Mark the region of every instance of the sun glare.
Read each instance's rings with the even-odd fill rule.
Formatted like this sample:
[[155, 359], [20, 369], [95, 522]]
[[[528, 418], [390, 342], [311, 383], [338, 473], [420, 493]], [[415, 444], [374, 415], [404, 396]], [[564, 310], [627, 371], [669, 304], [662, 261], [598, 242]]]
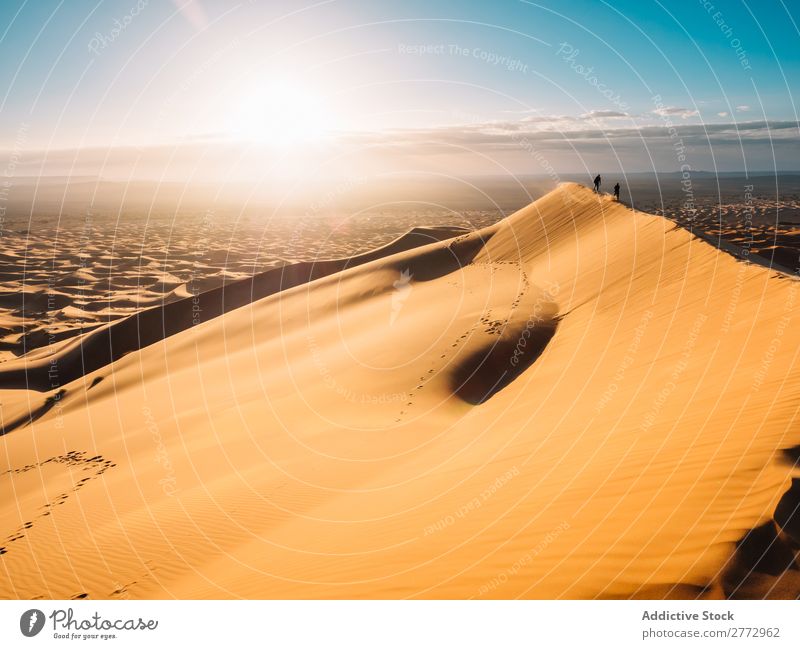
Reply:
[[319, 95], [300, 85], [283, 82], [273, 82], [260, 87], [252, 88], [242, 93], [231, 114], [228, 129], [234, 139], [254, 142], [274, 148], [284, 149], [317, 140], [332, 128], [332, 120], [324, 101]]

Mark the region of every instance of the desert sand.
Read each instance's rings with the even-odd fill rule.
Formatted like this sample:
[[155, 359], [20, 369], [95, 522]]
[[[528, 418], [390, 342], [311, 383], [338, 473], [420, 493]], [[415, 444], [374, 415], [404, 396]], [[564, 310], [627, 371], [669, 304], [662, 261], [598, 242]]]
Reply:
[[[637, 212], [575, 184], [566, 184], [504, 220], [479, 230], [422, 227], [371, 253], [325, 262], [292, 261], [198, 295], [184, 294], [0, 363], [0, 397], [3, 432], [0, 448], [0, 597], [8, 598], [526, 598], [797, 597], [800, 485], [795, 464], [800, 454], [797, 303], [798, 282], [789, 275], [738, 259], [663, 217]], [[179, 283], [155, 273], [156, 294]]]
[[[163, 305], [212, 290], [268, 270], [297, 263], [347, 258], [385, 245], [414, 226], [438, 227], [442, 222], [472, 229], [495, 223], [502, 216], [494, 211], [466, 211], [458, 214], [416, 206], [398, 213], [387, 208], [376, 211], [359, 210], [344, 217], [334, 204], [318, 202], [304, 212], [260, 218], [225, 205], [199, 210], [175, 205], [171, 211], [164, 205], [113, 210], [78, 212], [54, 204], [18, 203], [14, 212], [0, 220], [3, 249], [0, 255], [0, 364], [36, 350], [52, 351], [66, 340], [151, 307]], [[61, 209], [67, 213], [58, 217], [47, 214]]]

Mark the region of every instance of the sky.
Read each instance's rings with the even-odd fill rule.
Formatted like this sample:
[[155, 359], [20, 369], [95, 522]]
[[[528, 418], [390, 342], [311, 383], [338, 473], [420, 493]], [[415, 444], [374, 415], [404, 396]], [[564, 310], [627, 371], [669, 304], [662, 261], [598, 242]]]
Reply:
[[800, 2], [785, 0], [629, 0], [604, 1], [450, 0], [293, 0], [108, 0], [104, 1], [4, 0], [0, 9], [0, 166], [18, 176], [81, 175], [115, 178], [295, 178], [305, 175], [340, 178], [373, 173], [556, 174], [620, 168], [628, 172], [656, 170], [764, 171], [800, 169], [797, 89], [800, 85]]

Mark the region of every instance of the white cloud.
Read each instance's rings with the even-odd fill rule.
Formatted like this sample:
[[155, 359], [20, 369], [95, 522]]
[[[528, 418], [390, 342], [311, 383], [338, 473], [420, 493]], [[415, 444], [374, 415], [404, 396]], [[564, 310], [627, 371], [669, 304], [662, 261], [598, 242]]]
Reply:
[[684, 119], [698, 115], [698, 111], [687, 108], [679, 107], [665, 107], [653, 110], [652, 112], [660, 116], [678, 116]]
[[615, 118], [626, 118], [631, 116], [627, 113], [614, 110], [593, 110], [589, 112], [581, 115], [581, 118], [586, 119]]
[[717, 115], [721, 117], [726, 117], [730, 114], [728, 112], [724, 111], [720, 112], [718, 112]]
[[751, 107], [748, 105], [738, 105], [740, 106], [736, 106], [736, 111], [739, 112], [747, 112], [751, 111]]
[[[452, 127], [381, 132], [355, 132], [343, 136], [343, 143], [387, 153], [395, 153], [402, 150], [415, 156], [429, 156], [451, 154], [467, 150], [493, 156], [500, 153], [537, 149], [556, 156], [560, 152], [587, 154], [608, 152], [610, 146], [619, 154], [629, 153], [640, 154], [645, 146], [667, 152], [667, 164], [674, 164], [675, 160], [670, 129], [663, 125], [645, 125], [611, 128], [591, 126], [592, 122], [583, 120], [562, 128], [554, 128], [552, 124], [512, 123], [502, 126], [495, 122], [472, 126], [468, 129]], [[765, 147], [766, 151], [778, 146], [797, 146], [800, 121], [759, 120], [742, 122], [688, 123], [678, 127], [680, 136], [685, 146], [694, 147], [697, 156], [712, 150], [721, 155], [724, 149], [740, 151], [742, 147]]]
[[527, 117], [522, 118], [521, 122], [528, 123], [547, 123], [570, 122], [577, 121], [576, 117], [564, 115], [532, 115]]

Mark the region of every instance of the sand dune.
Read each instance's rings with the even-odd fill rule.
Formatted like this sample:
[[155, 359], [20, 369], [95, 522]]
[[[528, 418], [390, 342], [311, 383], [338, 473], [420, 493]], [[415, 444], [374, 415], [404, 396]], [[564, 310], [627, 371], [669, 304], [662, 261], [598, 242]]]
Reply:
[[472, 212], [456, 215], [410, 207], [400, 214], [385, 210], [346, 216], [330, 214], [324, 203], [309, 213], [292, 217], [271, 215], [255, 216], [212, 208], [200, 212], [183, 209], [168, 213], [141, 212], [98, 214], [88, 208], [86, 215], [62, 214], [57, 218], [40, 215], [31, 220], [31, 210], [6, 215], [2, 223], [4, 248], [0, 263], [0, 364], [48, 347], [53, 353], [57, 344], [154, 307], [191, 297], [292, 264], [350, 258], [386, 245], [405, 232], [422, 227], [435, 233], [441, 220], [475, 229], [496, 222], [501, 217], [493, 212]]
[[[23, 355], [21, 359], [0, 365], [0, 388], [23, 388], [44, 391], [73, 381], [134, 351], [194, 326], [213, 319], [226, 312], [270, 295], [373, 260], [451, 237], [464, 232], [464, 228], [443, 226], [436, 228], [415, 228], [388, 244], [370, 252], [346, 258], [289, 264], [242, 279], [226, 282], [221, 286], [200, 292], [193, 286], [159, 301], [161, 305], [137, 311], [126, 318], [116, 319], [101, 328], [81, 324], [79, 336], [72, 327], [61, 332], [52, 331], [45, 333], [38, 330], [27, 339], [45, 338], [48, 344]], [[68, 337], [66, 344], [58, 346], [53, 344]], [[78, 311], [73, 307], [66, 307], [63, 311]], [[139, 275], [128, 281], [140, 280]]]
[[795, 597], [800, 593], [797, 459], [799, 454], [797, 355], [800, 331], [793, 321], [798, 282], [757, 265], [742, 263], [662, 218], [634, 211], [569, 183], [495, 225], [473, 232], [438, 232], [433, 243], [397, 246], [315, 272], [301, 264], [289, 285], [277, 269], [202, 296], [206, 316], [194, 323], [190, 296], [0, 366], [3, 427], [0, 526], [1, 597], [183, 598], [280, 597], [328, 598]]

